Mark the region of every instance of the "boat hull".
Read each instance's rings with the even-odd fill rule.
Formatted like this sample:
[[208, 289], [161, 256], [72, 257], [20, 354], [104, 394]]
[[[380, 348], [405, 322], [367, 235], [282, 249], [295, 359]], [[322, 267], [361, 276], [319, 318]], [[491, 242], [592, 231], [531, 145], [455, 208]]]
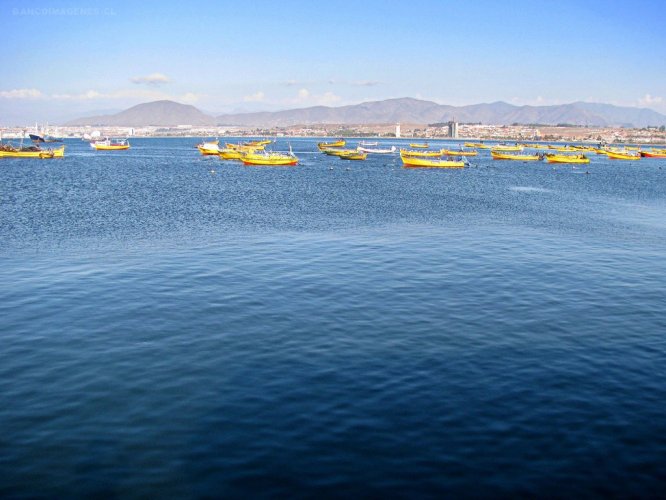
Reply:
[[662, 152], [658, 152], [642, 151], [641, 154], [642, 157], [653, 158], [666, 158], [666, 151]]
[[0, 151], [0, 158], [43, 158], [41, 159], [50, 158], [60, 158], [64, 157], [65, 146], [62, 146], [59, 148], [51, 150], [29, 151]]
[[95, 144], [93, 145], [94, 149], [102, 151], [109, 150], [107, 151], [120, 150], [126, 150], [130, 148], [130, 144], [122, 145], [107, 145]]
[[612, 151], [608, 151], [606, 154], [609, 159], [620, 160], [638, 160], [642, 159], [640, 154], [635, 154], [621, 153]]
[[546, 161], [549, 163], [555, 163], [578, 164], [586, 164], [590, 163], [590, 159], [584, 156], [580, 156], [576, 155], [577, 156], [559, 155], [551, 155], [546, 157]]
[[513, 154], [501, 152], [491, 151], [491, 155], [494, 160], [502, 160], [525, 161], [538, 161], [541, 159], [539, 155], [533, 155]]
[[249, 159], [243, 158], [242, 161], [244, 165], [257, 166], [294, 166], [298, 164], [298, 159]]
[[403, 167], [408, 168], [462, 168], [466, 165], [463, 161], [441, 160], [430, 159], [407, 156], [401, 156]]
[[343, 140], [333, 142], [329, 143], [318, 143], [317, 145], [320, 150], [328, 149], [329, 148], [344, 147], [347, 141]]

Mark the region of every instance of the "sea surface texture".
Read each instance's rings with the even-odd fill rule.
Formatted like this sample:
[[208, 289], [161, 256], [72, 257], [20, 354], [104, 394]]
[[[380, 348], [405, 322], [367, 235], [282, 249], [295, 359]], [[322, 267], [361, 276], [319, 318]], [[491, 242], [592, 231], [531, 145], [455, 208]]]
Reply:
[[[301, 160], [297, 167], [248, 167], [198, 154], [195, 139], [131, 139], [130, 151], [96, 153], [85, 142], [69, 140], [64, 160], [0, 159], [0, 496], [7, 497], [359, 497], [518, 496], [663, 496], [666, 489], [666, 160], [614, 161], [593, 154], [589, 166], [493, 161], [485, 150], [465, 170], [403, 169], [398, 155], [376, 156], [359, 163], [318, 154], [315, 140], [293, 139], [289, 143]], [[288, 142], [281, 138], [272, 148], [286, 151]]]

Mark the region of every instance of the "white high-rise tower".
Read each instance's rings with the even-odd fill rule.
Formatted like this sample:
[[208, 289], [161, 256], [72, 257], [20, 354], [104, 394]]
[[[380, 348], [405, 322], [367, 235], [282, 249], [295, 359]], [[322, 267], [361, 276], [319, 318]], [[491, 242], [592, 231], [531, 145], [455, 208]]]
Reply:
[[395, 136], [396, 138], [400, 138], [401, 136], [401, 128], [400, 123], [397, 123], [395, 129]]

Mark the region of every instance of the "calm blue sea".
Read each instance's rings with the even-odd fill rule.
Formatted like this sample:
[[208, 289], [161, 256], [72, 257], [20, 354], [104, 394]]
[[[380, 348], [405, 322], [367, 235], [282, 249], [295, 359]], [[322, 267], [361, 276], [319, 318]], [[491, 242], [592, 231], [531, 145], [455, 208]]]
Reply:
[[380, 156], [350, 163], [316, 153], [316, 140], [294, 139], [289, 142], [302, 161], [296, 168], [248, 167], [197, 154], [196, 139], [135, 139], [127, 152], [95, 152], [82, 141], [68, 141], [64, 160], [0, 160], [0, 497], [294, 497], [585, 496], [656, 497], [666, 492], [666, 160], [614, 161], [593, 154], [589, 167], [491, 161], [486, 150], [462, 171], [403, 169], [397, 156]]

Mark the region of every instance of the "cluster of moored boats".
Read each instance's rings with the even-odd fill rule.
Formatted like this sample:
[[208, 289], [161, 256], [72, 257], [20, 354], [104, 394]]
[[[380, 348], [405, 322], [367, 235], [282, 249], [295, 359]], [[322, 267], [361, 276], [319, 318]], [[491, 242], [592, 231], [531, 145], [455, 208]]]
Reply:
[[283, 152], [278, 152], [266, 151], [265, 147], [273, 141], [267, 140], [252, 141], [238, 144], [227, 143], [221, 148], [218, 140], [200, 143], [196, 147], [202, 155], [218, 156], [224, 160], [237, 160], [246, 165], [269, 166], [293, 166], [298, 164], [299, 159], [295, 156], [291, 150], [287, 153]]
[[[41, 159], [64, 158], [65, 146], [64, 144], [56, 148], [44, 148], [39, 145], [45, 142], [62, 142], [62, 139], [45, 140], [40, 136], [30, 134], [31, 141], [35, 144], [27, 146], [23, 146], [23, 138], [18, 146], [8, 143], [0, 143], [0, 158], [37, 158]], [[129, 140], [125, 139], [112, 139], [107, 138], [103, 139], [90, 141], [91, 147], [96, 150], [126, 150], [130, 148]]]
[[[430, 149], [428, 143], [410, 143], [410, 149], [400, 149], [401, 159], [405, 167], [422, 167], [449, 168], [464, 167], [467, 163], [466, 158], [479, 155], [479, 149], [489, 149], [492, 160], [535, 161], [540, 161], [544, 160], [550, 163], [585, 164], [591, 161], [585, 153], [592, 152], [605, 155], [610, 159], [625, 160], [638, 160], [643, 157], [666, 158], [666, 149], [655, 149], [641, 150], [637, 147], [612, 148], [608, 147], [598, 147], [583, 145], [576, 146], [570, 145], [565, 146], [540, 144], [498, 144], [472, 143], [468, 142], [458, 149], [443, 148], [438, 150]], [[346, 142], [342, 139], [335, 142], [318, 144], [320, 150], [325, 154], [351, 160], [365, 160], [368, 153], [391, 153], [395, 151], [395, 147], [391, 150], [386, 149], [374, 150], [366, 148], [364, 143], [360, 143], [356, 149], [345, 149]], [[524, 152], [525, 149], [547, 150], [532, 153]]]

